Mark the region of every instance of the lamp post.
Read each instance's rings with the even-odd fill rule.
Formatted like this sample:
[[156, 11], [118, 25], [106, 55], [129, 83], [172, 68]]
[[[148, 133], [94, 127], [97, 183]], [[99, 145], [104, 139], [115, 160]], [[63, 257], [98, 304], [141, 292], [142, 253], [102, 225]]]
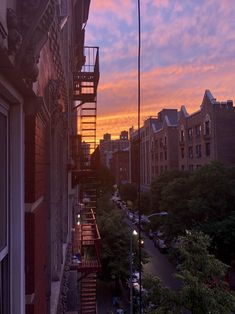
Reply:
[[130, 314], [133, 314], [133, 287], [132, 283], [133, 283], [132, 279], [133, 267], [133, 236], [139, 235], [138, 234], [136, 230], [131, 231], [133, 230], [131, 228], [130, 241]]

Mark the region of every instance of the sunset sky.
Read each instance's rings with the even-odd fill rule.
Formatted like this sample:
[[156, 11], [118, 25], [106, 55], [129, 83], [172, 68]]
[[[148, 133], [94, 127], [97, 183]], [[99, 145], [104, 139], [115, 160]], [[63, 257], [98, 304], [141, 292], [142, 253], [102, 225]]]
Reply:
[[[141, 0], [142, 36], [141, 67], [141, 121], [150, 115], [155, 116], [162, 108], [179, 108], [183, 103], [191, 113], [200, 108], [205, 89], [210, 89], [214, 97], [220, 100], [235, 99], [235, 9], [234, 0]], [[137, 27], [137, 13], [136, 0], [91, 0], [90, 14], [86, 31], [86, 44], [100, 46], [100, 68], [101, 74], [98, 92], [98, 119], [97, 132], [99, 138], [106, 132], [111, 133], [113, 138], [117, 137], [121, 130], [128, 130], [132, 125], [137, 126]]]

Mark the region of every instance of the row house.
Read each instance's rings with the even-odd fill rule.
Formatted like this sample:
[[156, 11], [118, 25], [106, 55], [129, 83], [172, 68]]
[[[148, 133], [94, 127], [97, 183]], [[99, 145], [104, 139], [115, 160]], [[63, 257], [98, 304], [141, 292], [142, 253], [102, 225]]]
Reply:
[[[130, 128], [130, 178], [131, 182], [138, 184], [139, 180], [143, 190], [148, 189], [153, 179], [166, 171], [177, 170], [182, 170], [193, 171], [212, 161], [218, 161], [226, 165], [231, 166], [235, 166], [235, 108], [231, 100], [219, 102], [214, 98], [209, 90], [206, 89], [200, 110], [189, 115], [183, 105], [179, 112], [175, 109], [164, 109], [158, 113], [158, 117], [151, 117], [144, 121], [144, 125], [140, 128], [139, 133]], [[139, 163], [139, 155], [140, 157], [140, 166]]]
[[229, 166], [235, 165], [235, 141], [234, 137], [235, 131], [235, 109], [231, 100], [219, 102], [214, 98], [209, 90], [206, 90], [204, 96], [200, 109], [191, 115], [187, 113], [186, 109], [183, 105], [179, 113], [178, 132], [178, 145], [179, 165], [179, 169], [193, 171], [212, 161], [218, 161]]
[[0, 174], [0, 207], [1, 211], [0, 230], [0, 314], [63, 313], [66, 309], [66, 297], [71, 255], [71, 249], [69, 244], [72, 240], [71, 232], [73, 225], [73, 212], [79, 201], [79, 184], [74, 178], [73, 170], [78, 168], [80, 163], [81, 139], [77, 134], [77, 113], [74, 109], [74, 100], [73, 90], [80, 82], [75, 81], [74, 71], [80, 72], [87, 60], [84, 51], [84, 35], [89, 12], [90, 0], [43, 0], [39, 1], [19, 0], [0, 0], [0, 7]]

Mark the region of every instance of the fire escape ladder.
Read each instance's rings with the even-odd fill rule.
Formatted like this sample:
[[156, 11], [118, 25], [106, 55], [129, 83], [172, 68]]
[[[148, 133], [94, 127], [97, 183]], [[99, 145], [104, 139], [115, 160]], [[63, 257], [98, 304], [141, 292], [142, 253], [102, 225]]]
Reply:
[[73, 260], [70, 268], [77, 270], [79, 276], [80, 306], [80, 314], [97, 314], [97, 306], [96, 302], [97, 296], [96, 292], [97, 284], [97, 273], [101, 270], [100, 259], [100, 237], [96, 222], [96, 207], [97, 203], [96, 178], [96, 173], [91, 169], [90, 158], [90, 154], [96, 149], [96, 126], [97, 104], [97, 90], [99, 78], [99, 51], [98, 47], [84, 47], [84, 58], [85, 62], [81, 69], [74, 73], [74, 83], [73, 98], [75, 102], [75, 108], [79, 113], [78, 117], [80, 124], [81, 146], [80, 170], [76, 171], [76, 177], [80, 185], [80, 198], [84, 206], [79, 215], [80, 219], [75, 226], [73, 238]]

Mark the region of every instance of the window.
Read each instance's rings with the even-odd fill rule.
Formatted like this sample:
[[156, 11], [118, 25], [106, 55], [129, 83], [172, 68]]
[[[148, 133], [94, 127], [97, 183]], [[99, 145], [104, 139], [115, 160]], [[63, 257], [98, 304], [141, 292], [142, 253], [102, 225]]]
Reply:
[[193, 130], [194, 129], [190, 128], [188, 130], [188, 139], [191, 140], [192, 140], [193, 136]]
[[201, 167], [200, 163], [199, 165], [198, 163], [196, 166], [196, 169], [200, 169]]
[[189, 165], [189, 171], [193, 171], [194, 168], [193, 165]]
[[200, 145], [196, 145], [196, 156], [197, 158], [201, 158], [201, 145], [199, 144]]
[[163, 173], [163, 166], [160, 166], [160, 173]]
[[10, 298], [9, 289], [9, 272], [8, 249], [8, 192], [8, 130], [8, 114], [6, 109], [0, 104], [0, 167], [0, 217], [1, 215], [0, 224], [0, 314], [9, 313], [9, 302]]
[[210, 143], [207, 143], [205, 144], [206, 156], [210, 156]]
[[163, 158], [163, 152], [160, 152], [160, 159], [162, 162]]
[[164, 151], [164, 157], [166, 161], [167, 159], [167, 150]]
[[165, 165], [165, 171], [167, 171], [167, 165]]
[[195, 128], [195, 136], [198, 137], [201, 135], [201, 125], [196, 125]]
[[180, 137], [180, 141], [182, 141], [183, 142], [185, 137], [184, 132], [184, 130], [181, 130]]
[[205, 135], [209, 135], [210, 133], [210, 121], [205, 121]]
[[193, 147], [191, 146], [189, 147], [188, 148], [188, 156], [191, 160], [193, 157]]
[[155, 140], [155, 149], [158, 149], [158, 140]]
[[184, 148], [181, 148], [181, 158], [184, 159], [185, 151], [184, 153]]
[[181, 170], [183, 171], [185, 169], [184, 165], [181, 165]]
[[7, 250], [7, 230], [8, 220], [7, 222], [8, 216], [8, 192], [7, 188], [8, 182], [8, 178], [7, 180], [8, 175], [7, 171], [8, 171], [8, 130], [7, 111], [4, 111], [3, 107], [0, 104], [0, 148], [1, 146], [0, 153], [0, 209], [0, 213], [1, 217], [0, 222], [0, 260]]

